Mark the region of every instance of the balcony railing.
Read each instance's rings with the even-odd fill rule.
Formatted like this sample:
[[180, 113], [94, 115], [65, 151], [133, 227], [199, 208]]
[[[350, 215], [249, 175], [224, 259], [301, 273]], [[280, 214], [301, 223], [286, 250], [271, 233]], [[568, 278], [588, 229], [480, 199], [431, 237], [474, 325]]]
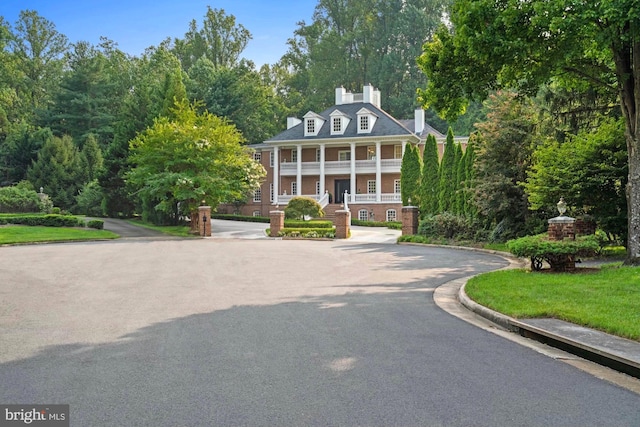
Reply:
[[[351, 172], [351, 161], [325, 161], [325, 175], [343, 174], [347, 174]], [[381, 159], [381, 173], [399, 173], [401, 167], [402, 159]], [[356, 173], [376, 173], [376, 160], [358, 160], [355, 162], [356, 168]], [[302, 175], [320, 175], [320, 162], [301, 162], [301, 169]], [[295, 176], [297, 173], [297, 163], [293, 162], [284, 162], [280, 164], [280, 174], [283, 176]]]
[[[355, 194], [355, 200], [349, 200], [349, 203], [354, 204], [397, 203], [401, 203], [401, 193], [381, 193], [381, 202], [376, 202], [376, 194]], [[303, 197], [309, 197], [319, 202], [324, 207], [328, 202], [328, 193], [322, 196], [318, 195], [303, 195]], [[286, 195], [278, 195], [278, 205], [287, 205], [288, 203], [295, 195], [284, 194]]]

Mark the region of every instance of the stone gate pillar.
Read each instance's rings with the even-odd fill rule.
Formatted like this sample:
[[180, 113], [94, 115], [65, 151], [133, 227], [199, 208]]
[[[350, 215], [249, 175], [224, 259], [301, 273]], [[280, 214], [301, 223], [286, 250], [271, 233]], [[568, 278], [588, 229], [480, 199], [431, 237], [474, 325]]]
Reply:
[[339, 239], [345, 239], [349, 237], [350, 233], [350, 229], [351, 219], [349, 210], [339, 210], [335, 212], [335, 219], [336, 233], [335, 237]]
[[198, 208], [199, 220], [199, 232], [200, 236], [205, 237], [210, 237], [212, 233], [211, 232], [211, 206], [201, 206]]
[[417, 234], [418, 230], [419, 218], [419, 211], [418, 207], [414, 206], [402, 206], [402, 235], [413, 235]]
[[270, 237], [278, 237], [278, 233], [284, 228], [284, 219], [285, 215], [284, 211], [277, 210], [275, 211], [270, 211]]

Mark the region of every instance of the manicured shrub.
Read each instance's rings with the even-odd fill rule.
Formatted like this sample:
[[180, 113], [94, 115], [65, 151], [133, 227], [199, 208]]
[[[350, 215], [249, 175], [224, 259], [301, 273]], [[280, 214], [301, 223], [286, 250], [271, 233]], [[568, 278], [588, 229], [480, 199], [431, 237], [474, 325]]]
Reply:
[[84, 222], [73, 216], [66, 215], [48, 214], [48, 215], [12, 216], [3, 218], [6, 223], [31, 226], [69, 227], [75, 227], [79, 226], [84, 227]]
[[324, 220], [317, 220], [303, 221], [299, 220], [285, 219], [285, 228], [317, 228], [330, 229], [334, 227], [332, 221]]
[[402, 229], [402, 223], [399, 221], [390, 221], [386, 222], [378, 221], [365, 221], [351, 218], [351, 225], [359, 226], [374, 227], [385, 227], [391, 229], [398, 229], [398, 230]]
[[279, 231], [278, 236], [283, 237], [289, 237], [312, 238], [335, 238], [335, 229], [319, 228], [284, 228]]
[[306, 218], [304, 217], [319, 218], [324, 217], [324, 211], [317, 201], [309, 197], [298, 196], [292, 198], [284, 209], [286, 219], [297, 219], [301, 220]]
[[36, 191], [19, 186], [13, 186], [11, 187], [4, 187], [0, 188], [0, 212], [15, 213], [38, 212], [41, 210], [41, 204], [40, 199]]
[[267, 217], [255, 216], [247, 216], [231, 214], [212, 214], [210, 218], [214, 219], [231, 220], [235, 221], [248, 222], [269, 223], [271, 219]]
[[446, 212], [438, 215], [427, 215], [420, 221], [418, 229], [418, 234], [424, 236], [434, 238], [459, 239], [466, 239], [473, 238], [475, 233], [476, 228], [472, 221], [461, 216]]
[[96, 229], [100, 230], [104, 228], [104, 221], [100, 220], [91, 220], [87, 222], [87, 227]]
[[507, 242], [507, 247], [512, 254], [518, 257], [528, 257], [531, 261], [531, 266], [533, 270], [540, 270], [542, 260], [548, 262], [552, 270], [561, 271], [569, 258], [579, 256], [593, 256], [600, 248], [597, 238], [593, 235], [583, 236], [578, 237], [574, 240], [569, 240], [555, 241], [549, 240], [547, 234], [540, 234], [533, 236], [528, 236]]

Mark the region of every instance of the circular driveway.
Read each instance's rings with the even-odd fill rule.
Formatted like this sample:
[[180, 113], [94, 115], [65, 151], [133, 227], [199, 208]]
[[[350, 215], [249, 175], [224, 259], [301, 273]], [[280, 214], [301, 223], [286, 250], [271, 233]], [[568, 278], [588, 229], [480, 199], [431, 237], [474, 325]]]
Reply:
[[434, 306], [432, 290], [449, 280], [506, 266], [507, 261], [492, 255], [449, 249], [347, 241], [304, 241], [261, 239], [235, 239], [219, 236], [206, 239], [162, 240], [131, 239], [123, 241], [4, 247], [0, 251], [0, 403], [48, 403], [71, 404], [71, 426], [369, 425], [436, 426], [535, 426], [640, 425], [640, 397], [540, 354], [460, 321]]

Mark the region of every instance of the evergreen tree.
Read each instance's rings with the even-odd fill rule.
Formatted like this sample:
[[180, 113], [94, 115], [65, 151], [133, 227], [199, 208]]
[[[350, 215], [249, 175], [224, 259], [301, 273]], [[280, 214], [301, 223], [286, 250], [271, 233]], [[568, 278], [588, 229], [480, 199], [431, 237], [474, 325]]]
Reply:
[[35, 188], [43, 187], [45, 193], [49, 195], [55, 206], [72, 211], [75, 205], [75, 197], [82, 185], [81, 178], [82, 174], [78, 151], [70, 136], [65, 136], [61, 138], [53, 137], [47, 140], [38, 154], [37, 159], [28, 170], [27, 175], [28, 179]]
[[455, 150], [454, 163], [453, 176], [454, 184], [452, 190], [452, 207], [451, 212], [457, 215], [462, 215], [463, 213], [462, 193], [461, 184], [463, 180], [464, 171], [463, 158], [463, 152], [460, 144], [455, 144]]
[[422, 170], [420, 188], [420, 207], [422, 216], [437, 214], [439, 206], [438, 200], [439, 196], [439, 177], [438, 173], [439, 165], [437, 143], [434, 135], [429, 134], [426, 141], [423, 155]]
[[101, 172], [103, 165], [103, 156], [95, 135], [90, 134], [87, 138], [80, 153], [79, 161], [83, 176], [83, 184], [92, 181], [96, 180]]
[[403, 205], [407, 206], [408, 204], [419, 206], [420, 200], [419, 194], [421, 171], [419, 153], [419, 149], [411, 144], [408, 144], [405, 149], [401, 169], [401, 196]]
[[478, 134], [474, 132], [469, 139], [464, 157], [464, 177], [462, 185], [463, 205], [463, 212], [466, 217], [472, 219], [477, 217], [477, 209], [473, 200], [473, 194], [475, 183], [474, 181], [475, 177], [474, 167], [475, 159], [475, 141]]
[[450, 127], [447, 133], [446, 142], [442, 159], [439, 170], [440, 187], [439, 202], [439, 212], [450, 212], [452, 207], [452, 191], [455, 184], [454, 174], [455, 160], [455, 151], [453, 131]]

